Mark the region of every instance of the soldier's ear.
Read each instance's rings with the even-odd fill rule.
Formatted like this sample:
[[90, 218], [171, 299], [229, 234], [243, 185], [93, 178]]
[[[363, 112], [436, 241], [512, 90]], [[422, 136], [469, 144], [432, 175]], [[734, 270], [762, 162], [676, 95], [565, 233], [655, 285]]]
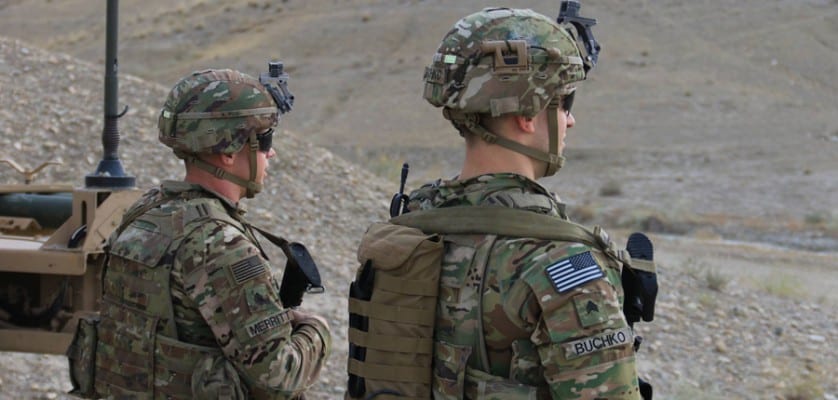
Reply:
[[235, 164], [236, 158], [240, 153], [241, 152], [236, 152], [238, 153], [226, 154], [218, 154], [214, 156], [216, 156], [218, 161], [224, 166], [231, 166]]
[[522, 131], [528, 133], [534, 133], [536, 128], [535, 127], [535, 120], [536, 119], [517, 115], [512, 116], [516, 126]]

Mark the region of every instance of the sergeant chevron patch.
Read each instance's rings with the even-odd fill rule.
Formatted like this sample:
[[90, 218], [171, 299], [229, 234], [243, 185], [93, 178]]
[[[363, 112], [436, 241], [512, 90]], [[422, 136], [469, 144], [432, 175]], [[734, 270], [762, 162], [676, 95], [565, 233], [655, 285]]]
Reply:
[[601, 268], [596, 262], [589, 251], [572, 256], [547, 267], [545, 271], [556, 289], [560, 293], [564, 293], [583, 284], [603, 277], [604, 274]]

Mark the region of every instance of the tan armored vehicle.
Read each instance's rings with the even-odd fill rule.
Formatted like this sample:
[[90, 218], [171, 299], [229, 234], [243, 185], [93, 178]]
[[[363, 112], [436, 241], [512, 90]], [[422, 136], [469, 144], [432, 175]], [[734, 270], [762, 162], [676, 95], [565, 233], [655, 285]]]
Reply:
[[117, 113], [117, 0], [108, 0], [108, 9], [103, 139], [104, 155], [96, 171], [86, 176], [84, 187], [34, 183], [37, 173], [52, 163], [45, 163], [30, 170], [20, 166], [25, 160], [4, 159], [0, 167], [14, 168], [23, 175], [24, 184], [0, 185], [0, 351], [13, 351], [64, 354], [72, 338], [79, 317], [96, 310], [101, 291], [101, 271], [105, 260], [103, 247], [107, 238], [119, 223], [123, 213], [141, 194], [134, 186], [135, 178], [125, 174], [117, 154], [119, 139], [117, 119], [125, 113]]

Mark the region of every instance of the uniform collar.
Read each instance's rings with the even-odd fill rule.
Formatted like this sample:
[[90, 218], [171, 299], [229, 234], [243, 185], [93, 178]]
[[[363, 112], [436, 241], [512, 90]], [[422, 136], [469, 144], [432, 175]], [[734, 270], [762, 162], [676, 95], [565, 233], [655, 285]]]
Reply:
[[495, 173], [481, 175], [466, 179], [438, 180], [415, 191], [410, 195], [411, 203], [409, 207], [411, 210], [461, 206], [490, 205], [532, 210], [540, 213], [563, 216], [565, 207], [554, 194], [538, 183], [524, 176], [513, 173]]
[[217, 199], [227, 208], [233, 211], [239, 215], [245, 215], [246, 209], [243, 205], [232, 202], [227, 198], [220, 194], [199, 184], [190, 183], [183, 181], [167, 180], [162, 182], [160, 186], [161, 190], [165, 196], [191, 198], [209, 195]]

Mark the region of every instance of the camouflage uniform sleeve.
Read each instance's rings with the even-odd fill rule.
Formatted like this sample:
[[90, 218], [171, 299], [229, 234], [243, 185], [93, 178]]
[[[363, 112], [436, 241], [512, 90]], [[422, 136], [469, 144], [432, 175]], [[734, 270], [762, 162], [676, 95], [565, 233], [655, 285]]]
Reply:
[[532, 260], [537, 266], [529, 269], [522, 278], [526, 281], [532, 292], [531, 302], [537, 303], [537, 307], [525, 305], [521, 310], [525, 313], [534, 312], [541, 315], [524, 315], [525, 319], [538, 321], [531, 338], [537, 349], [543, 369], [544, 376], [554, 399], [640, 399], [633, 347], [633, 334], [622, 313], [622, 293], [619, 267], [598, 251], [579, 244], [562, 243], [557, 246], [547, 246], [545, 252], [534, 254]]
[[223, 222], [213, 221], [205, 223], [186, 238], [177, 255], [177, 262], [181, 264], [185, 289], [212, 330], [217, 342], [226, 356], [234, 365], [257, 398], [287, 398], [299, 394], [315, 382], [328, 356], [331, 339], [325, 321], [312, 317], [293, 322], [293, 312], [283, 307], [279, 299], [277, 286], [268, 263], [262, 256], [260, 250], [236, 227]]

